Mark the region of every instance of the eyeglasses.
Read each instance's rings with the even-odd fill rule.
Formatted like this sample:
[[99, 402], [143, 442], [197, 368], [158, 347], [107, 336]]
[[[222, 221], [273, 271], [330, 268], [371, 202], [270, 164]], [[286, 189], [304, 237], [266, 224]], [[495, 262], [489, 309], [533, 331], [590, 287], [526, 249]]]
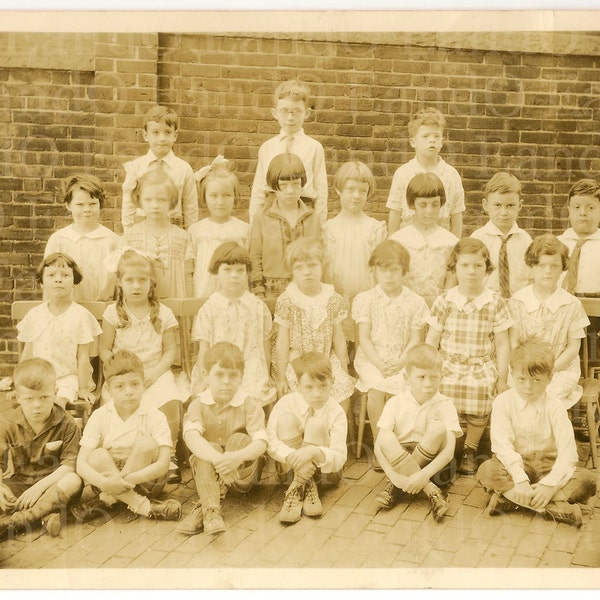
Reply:
[[292, 110], [286, 109], [280, 109], [277, 111], [279, 115], [285, 118], [286, 118], [291, 115], [292, 117], [296, 118], [300, 116], [304, 113], [304, 110], [297, 108]]

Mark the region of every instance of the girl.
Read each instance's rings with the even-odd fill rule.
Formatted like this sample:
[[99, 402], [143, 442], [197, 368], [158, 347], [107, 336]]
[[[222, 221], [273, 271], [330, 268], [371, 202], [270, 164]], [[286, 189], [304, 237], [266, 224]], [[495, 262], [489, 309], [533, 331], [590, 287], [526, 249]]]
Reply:
[[245, 364], [242, 386], [249, 395], [265, 406], [275, 399], [275, 388], [270, 384], [269, 375], [271, 359], [271, 340], [272, 320], [270, 311], [264, 302], [248, 291], [248, 275], [250, 268], [250, 258], [247, 250], [235, 242], [226, 242], [218, 247], [212, 256], [208, 272], [214, 275], [218, 284], [218, 291], [213, 292], [198, 313], [192, 333], [192, 339], [199, 342], [198, 360], [193, 374], [194, 387], [199, 392], [205, 388], [205, 382], [199, 380], [207, 350], [216, 343], [225, 341], [233, 343], [243, 352]]
[[359, 377], [356, 387], [360, 392], [367, 392], [367, 410], [374, 441], [377, 435], [377, 425], [387, 398], [398, 393], [403, 385], [403, 372], [406, 354], [410, 348], [423, 342], [425, 321], [429, 313], [426, 301], [403, 285], [404, 278], [409, 271], [409, 254], [399, 243], [392, 240], [385, 240], [377, 246], [371, 255], [368, 264], [372, 268], [377, 284], [373, 289], [357, 294], [352, 307], [352, 316], [358, 327], [358, 337], [359, 343], [353, 365]]
[[267, 173], [267, 183], [274, 191], [274, 199], [271, 204], [266, 204], [262, 211], [254, 216], [251, 229], [249, 247], [252, 264], [251, 277], [252, 291], [264, 300], [272, 311], [278, 296], [283, 292], [290, 280], [292, 274], [283, 259], [287, 246], [294, 240], [300, 237], [309, 237], [319, 241], [321, 235], [320, 222], [313, 209], [306, 206], [300, 196], [302, 189], [306, 182], [306, 172], [301, 159], [297, 155], [286, 153], [275, 156], [269, 165]]
[[581, 398], [582, 388], [578, 384], [580, 373], [579, 351], [581, 340], [585, 335], [585, 328], [590, 322], [579, 299], [558, 286], [559, 279], [568, 266], [568, 248], [552, 234], [544, 234], [534, 239], [525, 254], [525, 262], [531, 270], [533, 284], [517, 291], [508, 302], [513, 322], [510, 332], [511, 347], [515, 347], [524, 340], [535, 338], [545, 341], [551, 346], [555, 357], [554, 370], [547, 392], [561, 400], [568, 409]]
[[285, 256], [286, 267], [292, 274], [292, 281], [277, 300], [274, 320], [278, 327], [275, 348], [275, 366], [277, 390], [279, 397], [297, 387], [296, 378], [290, 362], [300, 355], [310, 351], [320, 352], [330, 357], [334, 380], [330, 395], [347, 410], [348, 400], [354, 389], [353, 382], [347, 371], [348, 356], [341, 322], [348, 316], [344, 300], [334, 289], [332, 285], [321, 283], [325, 254], [324, 248], [320, 242], [306, 238], [301, 238], [288, 245]]
[[124, 244], [151, 256], [156, 274], [156, 298], [179, 297], [191, 297], [193, 288], [192, 276], [194, 268], [193, 250], [188, 232], [170, 223], [169, 211], [177, 205], [178, 193], [175, 184], [165, 172], [159, 169], [154, 169], [146, 173], [139, 178], [133, 193], [134, 203], [145, 213], [145, 219], [127, 229], [124, 235]]
[[453, 400], [460, 416], [466, 419], [466, 433], [463, 456], [458, 471], [465, 474], [473, 474], [477, 471], [476, 452], [490, 413], [493, 395], [507, 389], [508, 360], [510, 347], [508, 330], [511, 324], [508, 308], [501, 295], [485, 287], [486, 276], [493, 268], [487, 248], [480, 240], [473, 238], [463, 238], [456, 244], [449, 257], [448, 270], [457, 277], [458, 285], [444, 292], [434, 300], [427, 323], [431, 325], [425, 342], [441, 350], [444, 362], [440, 392]]
[[88, 346], [101, 332], [98, 322], [90, 312], [72, 300], [74, 286], [78, 285], [82, 280], [82, 273], [73, 259], [63, 253], [52, 253], [43, 259], [36, 271], [36, 281], [42, 285], [46, 300], [41, 304], [31, 309], [17, 326], [17, 339], [24, 343], [21, 360], [35, 357], [44, 358], [53, 364], [57, 374], [57, 403], [64, 408], [79, 398], [93, 405], [95, 400]]
[[455, 279], [446, 269], [447, 260], [458, 239], [454, 234], [437, 224], [441, 208], [445, 203], [445, 188], [438, 176], [432, 173], [420, 173], [411, 179], [406, 190], [407, 205], [414, 212], [411, 224], [394, 232], [390, 237], [403, 245], [409, 251], [411, 263], [411, 272], [407, 275], [405, 283], [412, 291], [433, 301], [443, 290], [456, 285]]
[[110, 304], [104, 312], [100, 349], [101, 360], [105, 363], [116, 350], [129, 350], [138, 356], [144, 364], [145, 388], [142, 405], [155, 407], [165, 414], [170, 428], [173, 445], [168, 477], [168, 483], [180, 482], [180, 473], [174, 453], [179, 435], [183, 406], [180, 392], [170, 368], [176, 359], [178, 336], [178, 322], [170, 309], [159, 303], [156, 293], [157, 281], [152, 260], [132, 250], [125, 250], [118, 262], [117, 273], [118, 291], [116, 303]]
[[216, 280], [215, 275], [209, 272], [209, 264], [214, 251], [222, 243], [226, 241], [233, 241], [247, 248], [249, 229], [249, 224], [231, 215], [232, 209], [240, 202], [240, 187], [238, 179], [228, 166], [228, 161], [219, 155], [212, 164], [196, 172], [196, 180], [200, 182], [200, 202], [206, 206], [209, 212], [209, 216], [194, 224], [188, 229], [195, 258], [195, 266], [193, 280], [194, 296], [200, 298], [209, 296], [216, 288]]
[[44, 255], [60, 252], [72, 257], [79, 267], [83, 277], [81, 283], [74, 288], [74, 301], [106, 301], [113, 300], [115, 291], [115, 278], [114, 273], [109, 272], [104, 265], [104, 257], [120, 248], [120, 237], [99, 223], [100, 210], [104, 207], [105, 197], [101, 182], [97, 177], [86, 174], [77, 174], [67, 181], [64, 202], [73, 219], [73, 223], [53, 233], [47, 243]]
[[[328, 270], [327, 279], [333, 283], [335, 289], [350, 305], [357, 293], [371, 289], [375, 283], [369, 264], [369, 257], [376, 246], [386, 238], [386, 223], [365, 215], [364, 206], [375, 190], [375, 179], [368, 166], [361, 162], [354, 161], [345, 163], [339, 168], [334, 177], [334, 187], [340, 199], [341, 209], [339, 214], [326, 222], [323, 234], [327, 257]], [[350, 318], [344, 322], [344, 331], [347, 341], [354, 341], [354, 324]]]

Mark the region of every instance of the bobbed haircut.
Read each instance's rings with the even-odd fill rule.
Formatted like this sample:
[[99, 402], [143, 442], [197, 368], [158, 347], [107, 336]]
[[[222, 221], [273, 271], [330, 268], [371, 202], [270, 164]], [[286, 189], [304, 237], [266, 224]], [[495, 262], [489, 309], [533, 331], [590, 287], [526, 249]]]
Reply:
[[287, 269], [291, 271], [296, 262], [316, 259], [320, 262], [323, 269], [326, 261], [326, 255], [324, 245], [318, 240], [307, 237], [299, 237], [288, 245], [285, 251], [284, 259], [284, 263]]
[[248, 273], [251, 268], [251, 259], [248, 251], [242, 246], [236, 242], [230, 241], [231, 242], [226, 242], [217, 247], [213, 253], [208, 268], [209, 273], [215, 275], [218, 273], [219, 269], [222, 264], [233, 265], [241, 264], [245, 266]]
[[367, 183], [369, 187], [367, 197], [370, 197], [376, 189], [375, 177], [370, 169], [365, 163], [358, 161], [350, 161], [341, 165], [335, 173], [333, 184], [338, 193], [342, 192], [349, 180], [356, 181], [362, 183]]
[[81, 174], [76, 174], [66, 180], [65, 187], [65, 192], [63, 201], [67, 205], [71, 203], [74, 191], [79, 190], [88, 193], [90, 197], [98, 200], [100, 208], [104, 207], [105, 199], [105, 193], [102, 187], [102, 184], [99, 178], [90, 174], [83, 173]]
[[511, 353], [510, 358], [510, 367], [513, 371], [518, 368], [522, 369], [532, 376], [541, 375], [552, 376], [555, 361], [554, 354], [550, 345], [544, 341], [532, 338], [521, 342]]
[[302, 101], [308, 109], [309, 105], [311, 92], [309, 86], [304, 82], [297, 80], [288, 80], [279, 84], [276, 88], [274, 94], [274, 101], [275, 106], [279, 100], [289, 98], [294, 101]]
[[453, 272], [455, 271], [458, 258], [461, 254], [481, 254], [485, 261], [486, 267], [486, 273], [491, 273], [494, 269], [487, 246], [479, 239], [469, 237], [460, 239], [453, 248], [448, 258], [447, 265], [447, 270]]
[[225, 163], [220, 163], [210, 167], [209, 172], [205, 175], [200, 183], [199, 190], [199, 198], [201, 205], [206, 207], [206, 190], [209, 182], [217, 180], [229, 181], [233, 189], [234, 199], [234, 206], [236, 206], [240, 203], [241, 197], [240, 183], [237, 177], [229, 165], [229, 160]]
[[542, 256], [546, 255], [550, 256], [559, 255], [561, 259], [563, 271], [567, 270], [569, 262], [569, 251], [566, 245], [559, 240], [555, 235], [548, 233], [536, 237], [528, 247], [525, 254], [525, 262], [527, 266], [532, 267], [538, 265]]
[[40, 358], [32, 358], [21, 361], [17, 364], [13, 372], [13, 382], [15, 387], [20, 386], [24, 387], [30, 390], [38, 391], [42, 389], [45, 385], [56, 381], [56, 372], [54, 366], [47, 360]]
[[105, 380], [109, 382], [111, 378], [132, 373], [140, 375], [143, 380], [144, 374], [144, 367], [140, 358], [133, 352], [126, 350], [116, 350], [107, 361], [103, 363], [103, 372]]
[[410, 266], [410, 254], [400, 243], [395, 240], [387, 239], [378, 244], [372, 252], [368, 263], [370, 267], [376, 267], [385, 268], [399, 264], [402, 268], [404, 274], [408, 273]]
[[435, 369], [441, 371], [443, 363], [442, 357], [439, 351], [431, 345], [422, 343], [414, 346], [407, 352], [406, 359], [406, 371], [409, 372], [414, 368], [427, 369]]
[[306, 171], [303, 163], [301, 159], [298, 155], [290, 153], [283, 153], [274, 157], [269, 164], [266, 176], [266, 180], [268, 185], [271, 189], [276, 191], [280, 189], [279, 184], [280, 181], [288, 181], [300, 179], [303, 187], [306, 183], [307, 179]]
[[494, 174], [486, 184], [484, 190], [484, 197], [486, 197], [492, 193], [506, 194], [511, 193], [516, 193], [520, 195], [522, 187], [520, 182], [517, 177], [507, 172], [499, 172]]
[[593, 197], [600, 200], [600, 183], [593, 179], [589, 178], [585, 178], [577, 181], [570, 189], [568, 193], [568, 200], [570, 201], [573, 196], [586, 196]]
[[152, 122], [163, 123], [177, 131], [179, 128], [179, 117], [173, 110], [165, 106], [155, 105], [147, 111], [144, 117], [144, 129], [146, 130], [149, 123]]
[[70, 269], [73, 274], [73, 280], [75, 285], [79, 284], [83, 279], [83, 275], [79, 267], [73, 258], [66, 254], [58, 252], [50, 254], [42, 259], [36, 270], [36, 282], [42, 285], [44, 271], [47, 267], [54, 266], [63, 266]]
[[132, 193], [132, 198], [136, 206], [140, 208], [140, 198], [143, 188], [153, 186], [162, 188], [166, 190], [169, 198], [169, 206], [170, 210], [174, 209], [177, 205], [178, 201], [178, 191], [171, 177], [161, 169], [153, 169], [148, 171], [138, 178], [136, 185]]
[[425, 108], [412, 115], [408, 123], [408, 129], [409, 137], [411, 138], [415, 137], [420, 127], [423, 126], [435, 127], [439, 128], [443, 131], [445, 129], [446, 123], [445, 118], [439, 110], [429, 107], [430, 108]]
[[329, 381], [333, 381], [333, 377], [331, 363], [330, 359], [322, 353], [311, 351], [303, 354], [294, 359], [291, 364], [298, 382], [302, 376], [306, 374], [311, 378], [322, 382]]
[[204, 359], [204, 368], [208, 374], [214, 365], [219, 365], [221, 368], [238, 370], [243, 374], [245, 363], [243, 353], [236, 345], [229, 342], [218, 342], [209, 348], [206, 352]]
[[419, 173], [412, 178], [407, 186], [406, 193], [407, 204], [409, 208], [414, 209], [414, 203], [417, 198], [431, 198], [440, 197], [440, 204], [444, 205], [446, 201], [446, 197], [444, 185], [437, 175], [433, 173]]

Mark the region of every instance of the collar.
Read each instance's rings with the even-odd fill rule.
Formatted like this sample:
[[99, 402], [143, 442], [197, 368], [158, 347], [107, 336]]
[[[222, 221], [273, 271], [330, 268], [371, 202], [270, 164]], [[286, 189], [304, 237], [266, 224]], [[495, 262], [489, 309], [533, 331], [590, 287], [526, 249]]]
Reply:
[[240, 303], [245, 306], [249, 306], [252, 300], [253, 294], [246, 290], [242, 295], [242, 296], [234, 300], [228, 298], [219, 291], [212, 292], [213, 300], [218, 307], [225, 308], [231, 303]]
[[[233, 397], [226, 406], [233, 407], [239, 407], [243, 405], [245, 401], [247, 396], [240, 386], [236, 392]], [[200, 394], [199, 397], [200, 402], [205, 405], [210, 406], [217, 405], [209, 389], [207, 389]]]
[[107, 237], [112, 232], [102, 225], [98, 224], [98, 226], [93, 230], [87, 233], [83, 234], [79, 233], [75, 228], [73, 224], [71, 224], [64, 228], [63, 227], [62, 235], [69, 240], [77, 242], [78, 241], [85, 238], [92, 239], [97, 239]]
[[505, 234], [490, 220], [482, 227], [482, 231], [490, 235], [494, 235], [498, 236], [503, 237], [514, 234], [521, 233], [523, 230], [518, 226], [516, 222], [512, 225], [509, 231]]
[[411, 224], [397, 231], [401, 231], [404, 229], [411, 232], [416, 238], [430, 247], [435, 248], [457, 243], [458, 239], [452, 232], [438, 225], [427, 235], [425, 235], [412, 224]]
[[[304, 399], [300, 392], [296, 391], [289, 394], [295, 397], [295, 400], [299, 406], [301, 411], [302, 411], [302, 415], [306, 415], [311, 407], [308, 404]], [[319, 415], [323, 413], [331, 404], [337, 405], [337, 402], [333, 401], [330, 397], [326, 403], [322, 407], [318, 409], [314, 409], [315, 415]]]
[[516, 407], [520, 410], [523, 411], [527, 409], [533, 409], [536, 413], [541, 413], [546, 402], [547, 394], [545, 393], [538, 399], [533, 402], [528, 401], [522, 398], [515, 389], [511, 389], [512, 393], [514, 394], [515, 402]]
[[[278, 218], [282, 219], [284, 218], [279, 211], [279, 207], [276, 199], [275, 198], [266, 211], [266, 214], [274, 216]], [[311, 214], [315, 211], [309, 207], [300, 199], [299, 201], [299, 205], [301, 209], [298, 219], [298, 222], [308, 214]]]
[[523, 303], [527, 311], [531, 313], [537, 310], [542, 306], [554, 313], [562, 306], [570, 304], [574, 296], [559, 286], [552, 295], [542, 302], [536, 297], [533, 288], [533, 283], [515, 292], [513, 298]]
[[319, 308], [325, 305], [328, 300], [335, 292], [333, 284], [321, 283], [321, 291], [315, 296], [308, 296], [301, 291], [295, 281], [291, 281], [287, 286], [286, 290], [292, 302], [299, 307], [308, 309], [313, 308]]
[[282, 129], [277, 137], [279, 142], [283, 142], [287, 136], [291, 136], [294, 140], [295, 139], [299, 138], [305, 135], [303, 128], [300, 128], [299, 130], [292, 134], [287, 133]]
[[[136, 410], [128, 417], [128, 419], [136, 415], [146, 415], [149, 411], [149, 407], [147, 404], [140, 402], [140, 404]], [[119, 419], [123, 420], [119, 414], [114, 403], [114, 400], [111, 401], [105, 405], [107, 412], [112, 413], [118, 417]]]
[[[63, 419], [66, 413], [59, 405], [53, 404], [49, 417], [45, 421], [43, 429], [39, 433], [35, 434], [36, 436], [60, 423]], [[15, 409], [14, 416], [14, 422], [22, 427], [34, 431], [27, 420], [20, 406]]]
[[392, 305], [396, 304], [401, 305], [403, 304], [407, 295], [407, 290], [406, 286], [403, 286], [401, 293], [396, 297], [393, 298], [389, 296], [384, 292], [379, 284], [376, 284], [374, 289], [376, 294], [382, 301], [386, 305]]
[[598, 229], [593, 233], [583, 238], [576, 233], [573, 228], [569, 228], [563, 233], [561, 237], [571, 240], [578, 241], [582, 239], [589, 240], [600, 240], [600, 229]]
[[[446, 296], [447, 300], [453, 303], [461, 310], [463, 310], [467, 304], [467, 298], [460, 293], [458, 286], [448, 289]], [[471, 302], [478, 310], [481, 310], [485, 305], [493, 300], [494, 292], [489, 288], [484, 288], [481, 294], [474, 298]]]
[[153, 162], [159, 160], [163, 160], [167, 164], [172, 167], [176, 158], [174, 154], [173, 150], [170, 150], [168, 154], [163, 157], [162, 159], [158, 159], [151, 149], [149, 150], [145, 156], [146, 157], [147, 165], [149, 165]]

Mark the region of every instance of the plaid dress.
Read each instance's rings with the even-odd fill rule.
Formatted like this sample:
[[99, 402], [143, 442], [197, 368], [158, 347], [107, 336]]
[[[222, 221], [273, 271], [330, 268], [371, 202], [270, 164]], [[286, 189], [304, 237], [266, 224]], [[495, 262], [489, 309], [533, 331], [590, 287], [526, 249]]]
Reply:
[[444, 360], [440, 393], [451, 398], [460, 414], [483, 417], [490, 413], [498, 374], [495, 353], [494, 334], [508, 330], [511, 324], [510, 314], [505, 300], [498, 293], [486, 288], [475, 300], [469, 301], [455, 287], [439, 295], [432, 305], [431, 314], [427, 321], [432, 328], [441, 332], [440, 351]]

